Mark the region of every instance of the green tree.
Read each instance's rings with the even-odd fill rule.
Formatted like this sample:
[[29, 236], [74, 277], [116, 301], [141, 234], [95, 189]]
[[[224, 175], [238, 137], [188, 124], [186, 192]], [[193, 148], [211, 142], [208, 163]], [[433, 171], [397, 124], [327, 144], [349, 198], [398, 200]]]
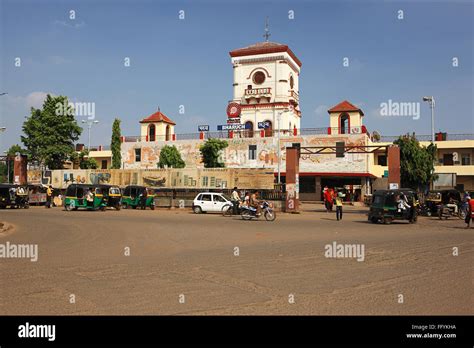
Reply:
[[70, 155], [69, 159], [74, 163], [79, 166], [80, 169], [97, 169], [98, 165], [95, 159], [93, 158], [88, 158], [89, 152], [86, 148], [80, 152], [74, 152], [74, 153]]
[[23, 125], [23, 133], [25, 134], [21, 139], [27, 150], [30, 161], [36, 161], [50, 169], [62, 169], [64, 163], [71, 155], [74, 151], [74, 142], [78, 140], [83, 129], [76, 122], [73, 109], [69, 106], [67, 97], [63, 96], [53, 97], [48, 94], [43, 104], [42, 109], [31, 108], [31, 114], [25, 121]]
[[200, 146], [200, 150], [203, 163], [205, 168], [221, 168], [226, 167], [224, 163], [220, 161], [221, 157], [222, 150], [228, 147], [228, 142], [224, 140], [218, 139], [208, 139], [204, 144]]
[[16, 144], [14, 145], [12, 145], [7, 151], [7, 155], [10, 156], [14, 156], [18, 153], [22, 154], [23, 155], [27, 155], [28, 151], [20, 146], [21, 145]]
[[112, 164], [111, 168], [114, 169], [120, 169], [121, 167], [121, 143], [120, 139], [121, 135], [120, 120], [116, 118], [114, 121], [112, 129], [111, 147], [112, 155]]
[[400, 147], [400, 159], [401, 181], [403, 187], [407, 187], [415, 189], [421, 189], [429, 185], [432, 181], [437, 179], [437, 176], [434, 172], [434, 165], [436, 158], [436, 146], [432, 143], [428, 146], [421, 146], [414, 133], [411, 137], [408, 133], [407, 135], [398, 137], [400, 138], [393, 142]]
[[177, 148], [173, 145], [174, 146], [165, 145], [161, 150], [158, 164], [158, 168], [170, 167], [171, 168], [183, 168], [185, 167], [185, 163], [182, 159], [180, 154]]

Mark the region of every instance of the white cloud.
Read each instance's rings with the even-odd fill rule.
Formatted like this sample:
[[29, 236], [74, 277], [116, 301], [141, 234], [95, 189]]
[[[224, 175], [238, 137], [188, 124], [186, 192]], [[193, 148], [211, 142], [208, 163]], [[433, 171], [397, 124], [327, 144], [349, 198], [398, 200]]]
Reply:
[[64, 64], [70, 62], [69, 60], [62, 56], [57, 55], [53, 55], [48, 57], [49, 62], [56, 65]]
[[84, 26], [85, 26], [85, 22], [84, 21], [78, 22], [72, 21], [68, 22], [64, 21], [56, 20], [53, 23], [54, 25], [62, 27], [70, 28], [79, 29]]
[[320, 105], [316, 107], [314, 111], [317, 116], [326, 116], [328, 115], [327, 110], [330, 108], [326, 105]]

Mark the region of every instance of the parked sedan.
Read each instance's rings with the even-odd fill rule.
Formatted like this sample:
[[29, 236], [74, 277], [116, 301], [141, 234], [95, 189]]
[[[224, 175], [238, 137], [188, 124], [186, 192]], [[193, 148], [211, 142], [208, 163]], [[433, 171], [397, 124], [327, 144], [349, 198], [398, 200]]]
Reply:
[[192, 208], [194, 213], [198, 214], [204, 212], [217, 212], [221, 213], [224, 206], [232, 206], [232, 203], [229, 197], [220, 193], [206, 192], [204, 193], [200, 193], [195, 197]]

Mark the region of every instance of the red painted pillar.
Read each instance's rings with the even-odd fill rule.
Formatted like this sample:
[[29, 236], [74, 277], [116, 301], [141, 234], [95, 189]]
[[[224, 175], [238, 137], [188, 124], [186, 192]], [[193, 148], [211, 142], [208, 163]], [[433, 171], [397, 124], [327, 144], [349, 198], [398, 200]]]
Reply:
[[147, 142], [148, 142], [148, 138], [149, 140], [148, 135], [146, 135], [145, 140]]
[[204, 139], [204, 132], [200, 132], [199, 139], [202, 140]]
[[331, 127], [328, 127], [328, 135], [331, 135]]
[[176, 134], [172, 134], [172, 141], [176, 141]]
[[399, 189], [400, 187], [401, 182], [400, 173], [400, 148], [397, 146], [390, 146], [388, 149], [388, 177], [389, 189], [392, 183], [393, 184], [397, 184]]
[[234, 134], [232, 130], [228, 132], [229, 139], [232, 139]]
[[294, 136], [297, 136], [298, 134], [298, 132], [296, 126], [294, 126], [293, 133]]
[[19, 155], [14, 157], [14, 168], [13, 183], [23, 185], [27, 184], [27, 156], [23, 155]]
[[260, 137], [263, 137], [261, 138], [265, 137], [265, 130], [261, 130], [260, 133]]

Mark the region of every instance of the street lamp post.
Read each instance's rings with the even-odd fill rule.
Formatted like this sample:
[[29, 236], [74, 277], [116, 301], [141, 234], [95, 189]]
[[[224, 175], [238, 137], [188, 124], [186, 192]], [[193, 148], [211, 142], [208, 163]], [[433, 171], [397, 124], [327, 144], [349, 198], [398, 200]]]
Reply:
[[97, 120], [91, 120], [85, 121], [87, 120], [82, 120], [82, 123], [84, 123], [88, 125], [88, 151], [90, 151], [90, 147], [91, 133], [91, 129], [93, 124], [97, 124], [100, 122]]
[[423, 96], [423, 101], [428, 102], [430, 106], [431, 110], [431, 129], [432, 140], [433, 144], [435, 140], [434, 121], [434, 113], [435, 101], [433, 96], [425, 96], [424, 98]]
[[281, 157], [280, 136], [280, 124], [281, 116], [283, 113], [288, 111], [288, 109], [284, 109], [284, 110], [277, 113], [278, 134], [278, 149], [277, 153], [278, 161], [277, 165], [278, 175], [278, 184], [281, 184], [281, 171], [280, 167]]

